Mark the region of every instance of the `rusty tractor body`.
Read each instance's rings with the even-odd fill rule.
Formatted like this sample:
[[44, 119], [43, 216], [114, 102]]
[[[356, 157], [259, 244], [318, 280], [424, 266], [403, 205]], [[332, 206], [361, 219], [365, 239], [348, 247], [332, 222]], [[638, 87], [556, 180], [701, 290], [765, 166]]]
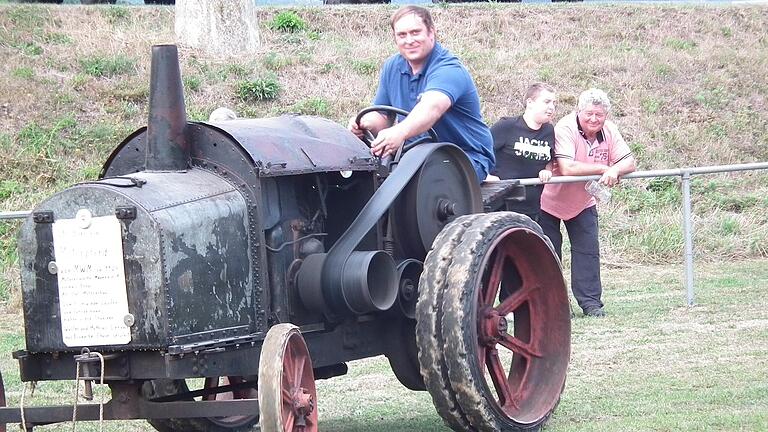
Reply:
[[[112, 398], [103, 406], [88, 404], [77, 406], [76, 420], [146, 419], [159, 431], [245, 431], [260, 426], [263, 431], [317, 431], [319, 421], [314, 380], [343, 375], [348, 361], [385, 354], [398, 381], [412, 390], [428, 390], [446, 424], [457, 431], [537, 430], [555, 408], [564, 385], [570, 347], [569, 306], [559, 262], [539, 227], [526, 217], [503, 211], [504, 201], [519, 190], [512, 181], [479, 188], [467, 157], [451, 143], [425, 142], [411, 146], [392, 163], [382, 166], [366, 145], [340, 125], [318, 117], [287, 115], [276, 118], [188, 123], [175, 45], [153, 47], [149, 124], [127, 137], [106, 160], [99, 179], [75, 185], [43, 201], [23, 224], [19, 236], [26, 349], [14, 353], [23, 382], [79, 379], [87, 396], [95, 382], [109, 385]], [[38, 425], [72, 420], [72, 405], [0, 409], [0, 424], [24, 422], [28, 430]]]

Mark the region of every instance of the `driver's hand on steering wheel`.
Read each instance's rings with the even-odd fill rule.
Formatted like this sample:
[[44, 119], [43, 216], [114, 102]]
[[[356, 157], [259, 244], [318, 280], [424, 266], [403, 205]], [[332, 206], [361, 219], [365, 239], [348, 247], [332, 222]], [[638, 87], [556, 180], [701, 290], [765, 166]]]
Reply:
[[355, 118], [354, 117], [349, 120], [348, 126], [348, 130], [354, 134], [360, 139], [364, 138], [363, 137], [365, 127], [364, 129], [363, 127], [358, 125]]
[[395, 153], [404, 144], [406, 137], [396, 125], [392, 127], [381, 130], [376, 137], [371, 143], [371, 153], [382, 158]]

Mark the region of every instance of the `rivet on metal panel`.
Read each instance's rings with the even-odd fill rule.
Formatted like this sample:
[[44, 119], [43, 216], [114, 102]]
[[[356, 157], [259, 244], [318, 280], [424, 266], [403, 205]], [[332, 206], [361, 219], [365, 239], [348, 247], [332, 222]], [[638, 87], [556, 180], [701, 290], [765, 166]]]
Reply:
[[127, 327], [131, 327], [133, 326], [135, 322], [135, 319], [134, 315], [130, 314], [126, 314], [123, 319], [124, 323]]
[[81, 209], [77, 211], [75, 218], [79, 227], [82, 229], [86, 229], [90, 227], [92, 220], [92, 215], [89, 209]]

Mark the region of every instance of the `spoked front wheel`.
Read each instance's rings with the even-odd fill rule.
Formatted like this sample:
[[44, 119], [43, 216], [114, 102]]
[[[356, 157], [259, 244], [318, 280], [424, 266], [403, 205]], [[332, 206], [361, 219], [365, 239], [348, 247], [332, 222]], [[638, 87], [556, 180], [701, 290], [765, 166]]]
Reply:
[[433, 247], [426, 259], [420, 285], [420, 297], [417, 306], [417, 337], [422, 374], [438, 411], [454, 430], [530, 431], [539, 429], [556, 407], [564, 386], [570, 351], [570, 316], [567, 292], [559, 262], [539, 226], [525, 216], [509, 212], [465, 216], [448, 225], [436, 239]]
[[297, 326], [283, 322], [270, 328], [264, 341], [259, 362], [260, 427], [262, 432], [317, 432], [318, 416], [316, 387], [309, 352]]

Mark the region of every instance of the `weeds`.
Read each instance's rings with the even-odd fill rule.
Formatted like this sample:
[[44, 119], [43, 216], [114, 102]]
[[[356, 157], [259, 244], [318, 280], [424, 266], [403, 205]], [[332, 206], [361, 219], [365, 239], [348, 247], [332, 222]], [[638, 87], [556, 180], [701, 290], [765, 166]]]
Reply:
[[647, 97], [649, 98], [644, 98], [641, 102], [644, 111], [648, 114], [654, 114], [658, 113], [662, 105], [661, 101], [657, 99], [652, 97]]
[[34, 76], [34, 72], [32, 68], [30, 67], [20, 67], [13, 70], [12, 75], [15, 77], [25, 79], [29, 79], [33, 77]]
[[730, 216], [726, 216], [721, 222], [720, 226], [720, 230], [723, 235], [727, 236], [736, 235], [739, 231], [740, 225], [738, 220]]
[[276, 52], [268, 52], [262, 60], [262, 63], [266, 69], [273, 71], [278, 71], [285, 68], [293, 63], [291, 59], [287, 56], [282, 55]]
[[701, 104], [705, 107], [711, 109], [720, 109], [724, 105], [727, 100], [727, 93], [725, 89], [721, 87], [708, 90], [704, 90], [695, 95], [695, 100]]
[[330, 115], [330, 105], [327, 100], [320, 98], [310, 98], [298, 102], [289, 108], [288, 112], [307, 115], [326, 116]]
[[353, 70], [357, 73], [361, 75], [374, 75], [378, 70], [378, 66], [375, 61], [365, 60], [353, 60], [351, 64]]
[[131, 16], [128, 8], [123, 6], [109, 6], [109, 7], [101, 9], [102, 13], [106, 16], [109, 22], [113, 24], [120, 23], [125, 23], [130, 22]]
[[0, 200], [6, 199], [15, 194], [23, 193], [23, 188], [19, 182], [15, 180], [2, 180], [0, 183]]
[[131, 82], [124, 81], [114, 89], [111, 93], [116, 99], [124, 102], [141, 103], [148, 101], [149, 97], [149, 88], [147, 83]]
[[84, 86], [87, 81], [88, 81], [88, 77], [85, 75], [80, 73], [75, 75], [71, 79], [70, 83], [73, 89], [77, 90], [81, 90]]
[[113, 57], [97, 56], [93, 56], [80, 60], [80, 64], [82, 72], [95, 77], [112, 77], [118, 75], [122, 75], [135, 72], [136, 68], [136, 61], [121, 55], [111, 56]]
[[688, 51], [692, 50], [698, 46], [695, 42], [687, 40], [674, 38], [669, 38], [664, 41], [665, 46], [669, 47], [675, 50], [684, 51]]
[[653, 68], [654, 74], [659, 77], [664, 78], [671, 76], [673, 72], [673, 70], [671, 66], [667, 64], [657, 64], [653, 66]]
[[551, 82], [555, 76], [555, 72], [549, 67], [544, 66], [546, 67], [543, 67], [539, 68], [537, 72], [538, 80], [542, 82]]
[[21, 28], [30, 29], [39, 27], [43, 25], [46, 19], [40, 14], [45, 9], [29, 6], [19, 6], [21, 7], [10, 8], [8, 11], [8, 18], [13, 24]]
[[183, 76], [183, 84], [185, 89], [191, 91], [196, 92], [200, 90], [202, 85], [202, 79], [197, 76]]
[[43, 40], [46, 43], [56, 45], [70, 45], [74, 42], [72, 38], [65, 34], [54, 32], [44, 33]]
[[274, 30], [285, 32], [296, 32], [304, 30], [307, 28], [306, 22], [293, 11], [285, 11], [277, 14], [269, 24], [269, 27]]
[[11, 267], [18, 267], [18, 254], [15, 242], [15, 233], [18, 223], [10, 223], [3, 220], [0, 224], [0, 302], [7, 302], [11, 296], [11, 285], [5, 276]]
[[64, 117], [55, 122], [52, 127], [48, 128], [42, 127], [36, 123], [30, 123], [19, 132], [17, 139], [22, 151], [41, 156], [49, 159], [54, 157], [58, 149], [65, 145], [65, 141], [60, 139], [60, 134], [64, 131], [72, 128], [77, 125], [73, 117]]
[[228, 78], [232, 76], [239, 78], [244, 78], [251, 74], [252, 70], [248, 67], [240, 64], [233, 63], [223, 66], [219, 71], [219, 75], [224, 79]]
[[26, 55], [31, 56], [40, 56], [43, 52], [43, 48], [39, 45], [33, 42], [24, 42], [19, 45], [20, 50]]
[[239, 99], [244, 102], [252, 102], [275, 99], [279, 95], [281, 88], [279, 83], [276, 78], [268, 77], [270, 78], [263, 78], [247, 81], [241, 81], [238, 85], [236, 93]]
[[336, 69], [337, 69], [337, 65], [333, 63], [325, 63], [319, 68], [318, 72], [321, 74], [327, 74], [331, 72]]

